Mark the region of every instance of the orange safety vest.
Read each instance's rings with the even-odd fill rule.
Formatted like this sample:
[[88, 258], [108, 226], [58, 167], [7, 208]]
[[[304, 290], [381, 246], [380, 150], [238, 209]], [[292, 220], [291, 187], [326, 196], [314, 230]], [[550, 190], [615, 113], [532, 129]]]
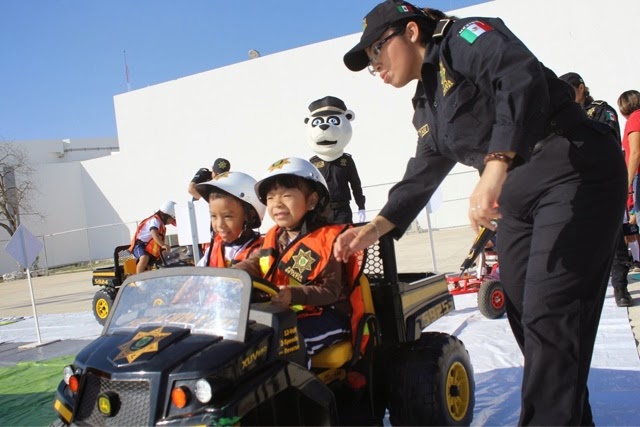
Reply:
[[262, 244], [262, 236], [256, 232], [256, 235], [250, 240], [245, 243], [241, 249], [237, 252], [232, 260], [228, 263], [225, 259], [224, 253], [223, 240], [216, 234], [209, 246], [211, 249], [207, 261], [206, 266], [211, 267], [229, 267], [247, 259], [251, 253], [260, 248]]
[[[296, 286], [310, 284], [325, 268], [331, 256], [334, 243], [338, 236], [351, 226], [334, 224], [321, 227], [295, 240], [277, 257], [277, 237], [281, 228], [276, 226], [270, 229], [265, 236], [260, 254], [260, 265], [262, 276], [277, 286]], [[353, 255], [345, 266], [347, 268], [351, 291], [350, 302], [352, 307], [351, 326], [354, 332], [364, 312], [364, 306], [359, 289], [359, 277], [361, 273], [361, 252]], [[322, 307], [296, 305], [291, 307], [297, 313], [298, 317], [305, 317], [311, 315], [318, 315], [322, 313]]]
[[[144, 220], [139, 224], [135, 233], [132, 239], [131, 244], [129, 248], [129, 252], [133, 253], [133, 251], [138, 235], [139, 237], [140, 232], [147, 222], [153, 218], [157, 218], [161, 226], [158, 228], [158, 232], [162, 240], [165, 238], [166, 228], [161, 218], [156, 213]], [[161, 246], [157, 244], [152, 237], [147, 243], [145, 247], [145, 251], [157, 259], [160, 256], [162, 248]]]

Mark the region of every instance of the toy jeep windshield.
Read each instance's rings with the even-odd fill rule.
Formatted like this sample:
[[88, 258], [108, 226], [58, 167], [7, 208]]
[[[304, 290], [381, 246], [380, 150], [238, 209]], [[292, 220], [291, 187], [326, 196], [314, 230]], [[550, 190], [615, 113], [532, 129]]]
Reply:
[[[308, 359], [304, 343], [297, 330], [297, 317], [293, 311], [270, 303], [268, 298], [277, 292], [276, 288], [239, 270], [195, 267], [179, 267], [148, 272], [129, 277], [122, 286], [100, 336], [77, 355], [72, 365], [65, 367], [53, 405], [62, 424], [110, 426], [136, 425], [382, 425], [387, 410], [392, 425], [469, 425], [472, 419], [475, 387], [469, 356], [461, 341], [447, 334], [421, 331], [429, 324], [455, 307], [444, 276], [430, 273], [397, 273], [393, 241], [384, 235], [380, 242], [369, 248], [362, 260], [363, 273], [353, 290], [362, 298], [364, 310], [350, 340], [339, 342]], [[154, 299], [159, 292], [166, 296], [166, 304], [154, 305]]]

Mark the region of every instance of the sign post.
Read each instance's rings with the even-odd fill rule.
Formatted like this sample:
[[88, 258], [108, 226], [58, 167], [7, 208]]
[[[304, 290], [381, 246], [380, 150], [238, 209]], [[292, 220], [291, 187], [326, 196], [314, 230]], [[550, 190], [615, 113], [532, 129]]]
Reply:
[[33, 312], [35, 321], [37, 338], [38, 342], [32, 345], [22, 346], [21, 348], [37, 346], [47, 344], [42, 342], [40, 332], [37, 312], [30, 271], [30, 267], [33, 263], [44, 246], [27, 228], [20, 225], [5, 247], [6, 252], [14, 258], [26, 270]]

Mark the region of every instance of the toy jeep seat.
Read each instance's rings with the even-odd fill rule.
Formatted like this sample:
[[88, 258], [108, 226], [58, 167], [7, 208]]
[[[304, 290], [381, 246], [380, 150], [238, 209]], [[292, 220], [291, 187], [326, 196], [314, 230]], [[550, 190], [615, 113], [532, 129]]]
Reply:
[[[344, 365], [353, 359], [354, 351], [354, 347], [351, 340], [344, 340], [333, 345], [325, 349], [318, 354], [311, 357], [311, 366], [315, 368], [338, 368]], [[374, 315], [374, 311], [372, 295], [368, 278], [363, 273], [359, 280], [359, 285], [361, 289], [362, 298], [364, 305], [364, 313]], [[361, 321], [360, 329], [363, 329], [367, 325]], [[352, 331], [352, 334], [356, 334], [360, 331]], [[363, 320], [366, 318], [363, 315]]]

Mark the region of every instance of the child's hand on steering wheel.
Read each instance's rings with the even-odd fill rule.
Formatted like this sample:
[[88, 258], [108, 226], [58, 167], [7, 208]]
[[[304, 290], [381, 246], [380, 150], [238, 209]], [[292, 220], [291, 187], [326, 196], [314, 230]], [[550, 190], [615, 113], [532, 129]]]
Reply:
[[287, 286], [280, 286], [279, 288], [280, 290], [277, 295], [276, 295], [271, 298], [271, 302], [279, 306], [284, 307], [288, 307], [291, 302], [291, 289]]

